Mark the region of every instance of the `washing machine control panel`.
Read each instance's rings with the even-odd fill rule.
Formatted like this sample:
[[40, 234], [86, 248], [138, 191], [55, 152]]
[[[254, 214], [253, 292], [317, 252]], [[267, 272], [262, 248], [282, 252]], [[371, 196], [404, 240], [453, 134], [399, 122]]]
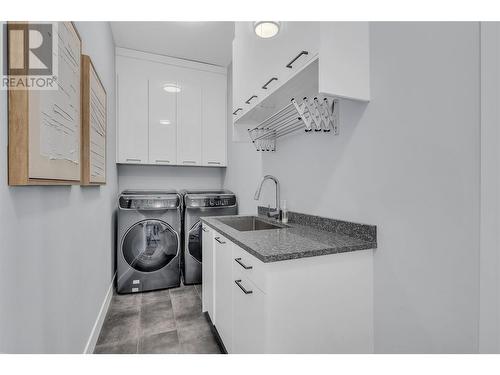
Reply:
[[136, 197], [124, 196], [120, 196], [119, 204], [121, 209], [144, 210], [154, 210], [175, 209], [179, 207], [180, 201], [179, 196], [173, 195], [175, 196], [157, 196], [159, 197], [151, 196]]
[[198, 196], [186, 196], [186, 206], [191, 208], [204, 207], [228, 207], [236, 205], [236, 197], [233, 195], [229, 195], [225, 196], [204, 197]]

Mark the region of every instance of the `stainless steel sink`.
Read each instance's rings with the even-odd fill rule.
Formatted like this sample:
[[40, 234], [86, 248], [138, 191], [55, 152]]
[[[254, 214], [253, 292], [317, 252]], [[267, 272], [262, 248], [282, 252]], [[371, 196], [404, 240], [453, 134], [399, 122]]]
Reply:
[[243, 217], [221, 218], [217, 219], [223, 223], [239, 231], [254, 231], [261, 230], [278, 229], [285, 228], [288, 226], [281, 224], [275, 223], [270, 223], [259, 218], [254, 216], [245, 216]]

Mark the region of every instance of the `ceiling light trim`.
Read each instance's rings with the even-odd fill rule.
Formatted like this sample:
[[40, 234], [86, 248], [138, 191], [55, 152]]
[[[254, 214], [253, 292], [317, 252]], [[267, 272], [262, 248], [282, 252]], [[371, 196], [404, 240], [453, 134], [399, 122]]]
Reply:
[[254, 31], [257, 36], [261, 38], [266, 39], [272, 38], [279, 34], [281, 26], [281, 22], [277, 21], [255, 21], [254, 24]]

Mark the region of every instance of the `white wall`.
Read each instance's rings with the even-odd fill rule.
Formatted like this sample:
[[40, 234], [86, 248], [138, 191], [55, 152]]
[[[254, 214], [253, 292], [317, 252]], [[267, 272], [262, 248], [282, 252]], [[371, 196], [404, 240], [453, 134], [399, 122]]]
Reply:
[[126, 189], [174, 189], [178, 190], [185, 189], [220, 189], [222, 186], [222, 168], [196, 167], [166, 166], [125, 165], [118, 165], [119, 186], [119, 190], [122, 191]]
[[[282, 199], [286, 199], [290, 210], [378, 225], [378, 245], [374, 263], [375, 351], [381, 353], [413, 353], [478, 352], [479, 288], [479, 128], [479, 23], [372, 23], [370, 27], [371, 37], [371, 78], [372, 100], [367, 106], [346, 103], [341, 109], [340, 135], [298, 134], [278, 142], [278, 152], [264, 155], [261, 162], [249, 145], [230, 143], [229, 156], [230, 162], [224, 184], [236, 191], [242, 207], [256, 207], [252, 197], [260, 175], [269, 173], [277, 176], [282, 184]], [[273, 187], [270, 183], [265, 189], [263, 202], [273, 204]]]
[[[227, 167], [222, 176], [224, 188], [228, 189], [236, 193], [239, 206], [238, 209], [239, 214], [255, 214], [257, 207], [257, 202], [252, 200], [261, 176], [261, 162], [262, 158], [261, 153], [256, 152], [255, 148], [251, 142], [232, 142], [233, 134], [233, 128], [231, 124], [233, 123], [232, 104], [229, 102], [227, 114], [228, 131], [227, 138], [228, 142], [227, 151]], [[233, 98], [232, 83], [232, 63], [228, 67], [227, 80], [228, 86], [227, 88], [228, 98]]]
[[[112, 278], [114, 266], [114, 211], [117, 192], [117, 176], [115, 164], [115, 113], [113, 104], [108, 106], [107, 163], [107, 185], [100, 187], [7, 187], [7, 96], [5, 91], [0, 91], [0, 307], [0, 352], [15, 353], [82, 353], [84, 349]], [[83, 52], [90, 55], [107, 91], [108, 103], [115, 103], [114, 43], [108, 23], [94, 22], [77, 22], [76, 26], [83, 42]], [[5, 53], [5, 44], [2, 36], [1, 47]]]
[[500, 24], [496, 22], [481, 23], [481, 205], [480, 258], [480, 335], [479, 348], [481, 353], [500, 353], [500, 264], [499, 260], [500, 228], [500, 134], [499, 129], [500, 114], [498, 106], [500, 99]]

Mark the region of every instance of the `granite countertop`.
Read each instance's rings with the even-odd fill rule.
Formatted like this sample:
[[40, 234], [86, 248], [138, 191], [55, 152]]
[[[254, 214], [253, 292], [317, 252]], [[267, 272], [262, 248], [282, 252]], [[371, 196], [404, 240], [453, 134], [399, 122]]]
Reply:
[[[220, 220], [244, 218], [252, 215], [239, 216], [201, 217], [202, 222], [214, 229], [222, 235], [265, 263], [339, 253], [370, 249], [375, 249], [377, 245], [376, 234], [376, 226], [361, 224], [297, 213], [289, 212], [289, 221], [284, 228], [249, 231], [239, 231], [224, 223]], [[263, 209], [259, 208], [259, 219], [278, 225], [285, 226], [263, 215]]]

